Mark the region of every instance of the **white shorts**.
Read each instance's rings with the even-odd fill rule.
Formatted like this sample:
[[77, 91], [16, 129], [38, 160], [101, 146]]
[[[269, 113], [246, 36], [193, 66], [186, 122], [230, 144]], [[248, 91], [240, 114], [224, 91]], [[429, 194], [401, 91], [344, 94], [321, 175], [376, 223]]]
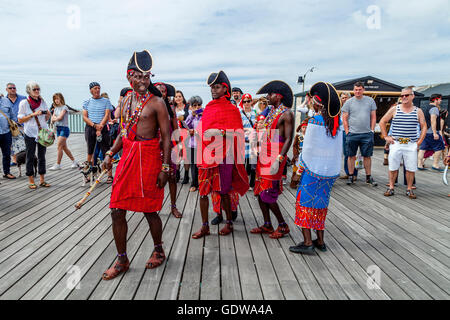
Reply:
[[396, 140], [393, 145], [392, 143], [389, 148], [389, 158], [388, 156], [389, 164], [389, 171], [395, 171], [399, 170], [402, 159], [404, 162], [404, 166], [407, 171], [413, 172], [417, 172], [418, 158], [417, 142], [410, 142], [406, 144], [401, 144]]

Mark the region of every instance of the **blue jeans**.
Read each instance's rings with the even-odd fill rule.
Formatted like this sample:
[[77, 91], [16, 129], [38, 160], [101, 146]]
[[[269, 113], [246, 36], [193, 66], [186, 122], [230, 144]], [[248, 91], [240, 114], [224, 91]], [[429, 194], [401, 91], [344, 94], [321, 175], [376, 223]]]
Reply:
[[11, 132], [9, 132], [4, 134], [0, 134], [0, 146], [2, 153], [3, 167], [3, 171], [5, 175], [10, 174], [11, 154], [12, 137]]

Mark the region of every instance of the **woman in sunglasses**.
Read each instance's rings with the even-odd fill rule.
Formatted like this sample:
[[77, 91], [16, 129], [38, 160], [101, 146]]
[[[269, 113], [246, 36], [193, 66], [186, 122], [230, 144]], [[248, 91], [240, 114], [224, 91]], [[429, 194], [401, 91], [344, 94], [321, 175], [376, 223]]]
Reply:
[[48, 129], [47, 121], [49, 120], [51, 115], [46, 103], [40, 94], [40, 87], [35, 81], [29, 81], [26, 86], [26, 91], [29, 96], [27, 99], [21, 101], [19, 105], [18, 122], [24, 124], [24, 128], [26, 149], [26, 174], [29, 179], [29, 188], [35, 190], [37, 187], [34, 180], [34, 170], [33, 163], [37, 147], [38, 168], [38, 172], [40, 176], [40, 187], [51, 187], [44, 179], [46, 171], [46, 161], [45, 157], [46, 151], [46, 147], [38, 143], [37, 140], [39, 128]]

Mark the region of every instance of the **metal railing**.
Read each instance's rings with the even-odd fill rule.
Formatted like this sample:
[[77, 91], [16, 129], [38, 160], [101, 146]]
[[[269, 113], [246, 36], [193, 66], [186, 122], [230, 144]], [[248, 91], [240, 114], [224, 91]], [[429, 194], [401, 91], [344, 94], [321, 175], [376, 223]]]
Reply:
[[82, 113], [80, 112], [70, 112], [69, 115], [68, 119], [69, 127], [71, 133], [84, 133], [85, 128], [85, 124], [83, 120]]

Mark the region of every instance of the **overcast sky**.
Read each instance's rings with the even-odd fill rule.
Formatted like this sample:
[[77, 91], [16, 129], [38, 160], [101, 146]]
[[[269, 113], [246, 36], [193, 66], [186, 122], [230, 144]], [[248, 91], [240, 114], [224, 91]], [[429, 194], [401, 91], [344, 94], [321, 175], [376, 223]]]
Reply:
[[133, 52], [148, 49], [153, 55], [154, 65], [152, 71], [156, 76], [151, 80], [168, 82], [184, 92], [187, 99], [193, 95], [200, 95], [206, 102], [210, 100], [210, 93], [205, 81], [210, 73], [224, 70], [232, 84], [253, 95], [262, 85], [271, 80], [283, 80], [290, 84], [294, 92], [302, 91], [297, 82], [298, 75], [302, 75], [312, 66], [317, 67], [306, 79], [306, 88], [317, 81], [334, 82], [362, 76], [371, 75], [401, 85], [419, 85], [444, 82], [450, 82], [450, 0], [444, 0], [357, 0], [326, 1], [312, 0], [244, 0], [240, 1], [192, 0], [65, 1], [10, 1], [0, 0], [2, 40], [0, 52], [0, 91], [5, 94], [6, 82], [15, 82], [19, 93], [24, 94], [26, 81], [35, 80], [40, 84], [44, 98], [50, 103], [53, 92], [62, 92], [70, 106], [81, 108], [82, 101], [90, 97], [88, 85], [91, 81], [99, 81], [115, 105], [120, 89], [127, 86], [125, 75], [127, 64]]

